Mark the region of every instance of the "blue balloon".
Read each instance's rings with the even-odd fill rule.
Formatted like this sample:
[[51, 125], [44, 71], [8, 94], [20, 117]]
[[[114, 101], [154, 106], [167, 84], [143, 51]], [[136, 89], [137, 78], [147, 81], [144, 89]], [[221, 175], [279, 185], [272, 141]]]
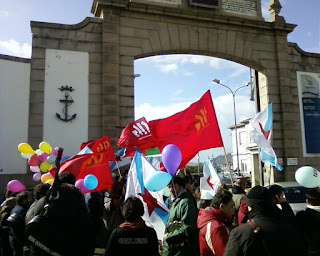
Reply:
[[152, 191], [159, 191], [163, 189], [167, 186], [170, 181], [172, 177], [169, 173], [160, 171], [157, 171], [153, 173], [153, 174], [146, 178], [144, 184], [147, 190]]
[[70, 156], [64, 156], [66, 157], [62, 158], [60, 162], [62, 162], [70, 158]]
[[87, 189], [92, 190], [96, 188], [98, 184], [98, 179], [96, 178], [97, 177], [91, 174], [87, 174], [89, 175], [85, 176], [84, 181], [84, 185]]
[[319, 171], [314, 168], [310, 166], [305, 166], [301, 167], [296, 171], [295, 176], [296, 181], [302, 186], [306, 187], [307, 188], [314, 188], [320, 186], [320, 175]]

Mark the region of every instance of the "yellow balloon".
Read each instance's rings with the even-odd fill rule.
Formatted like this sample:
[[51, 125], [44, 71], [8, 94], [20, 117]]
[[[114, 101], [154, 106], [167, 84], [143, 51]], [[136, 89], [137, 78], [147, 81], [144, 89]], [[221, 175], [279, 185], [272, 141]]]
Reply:
[[18, 150], [22, 153], [30, 153], [34, 154], [35, 152], [32, 148], [28, 143], [20, 143], [18, 146]]
[[52, 152], [52, 148], [49, 143], [48, 143], [44, 141], [39, 144], [39, 148], [41, 151], [46, 153], [49, 154]]
[[42, 172], [46, 172], [51, 169], [51, 164], [50, 164], [47, 162], [42, 162], [40, 165], [40, 169]]
[[43, 174], [41, 177], [41, 182], [44, 183], [45, 183], [49, 180], [54, 179], [52, 175], [49, 173], [45, 173], [47, 174]]
[[55, 179], [50, 179], [45, 182], [45, 183], [51, 185], [53, 184], [54, 180]]

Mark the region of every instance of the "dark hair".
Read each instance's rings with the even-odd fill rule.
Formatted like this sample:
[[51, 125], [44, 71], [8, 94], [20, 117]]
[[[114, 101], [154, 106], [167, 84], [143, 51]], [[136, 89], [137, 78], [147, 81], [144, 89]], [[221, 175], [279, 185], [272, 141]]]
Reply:
[[120, 198], [123, 194], [123, 183], [119, 182], [114, 182], [112, 185], [111, 191], [110, 193], [111, 197], [116, 198]]
[[284, 188], [282, 186], [275, 184], [276, 185], [271, 185], [269, 188], [269, 190], [273, 197], [277, 195], [280, 195], [283, 191], [284, 193]]
[[173, 176], [172, 180], [173, 184], [178, 184], [180, 186], [185, 187], [185, 178], [180, 176]]
[[76, 178], [75, 177], [72, 173], [68, 172], [64, 172], [60, 174], [59, 175], [59, 179], [61, 183], [64, 183], [74, 185], [75, 183]]
[[247, 178], [245, 177], [241, 177], [243, 176], [239, 177], [236, 179], [235, 185], [242, 187], [240, 186], [245, 186], [247, 183]]
[[312, 189], [308, 189], [306, 193], [306, 199], [308, 199], [308, 201], [311, 205], [315, 206], [319, 206], [320, 204], [320, 190], [316, 188], [310, 188]]
[[233, 197], [232, 193], [227, 190], [223, 189], [220, 189], [215, 195], [211, 201], [210, 206], [214, 208], [219, 209], [220, 204], [227, 204], [231, 201]]
[[34, 196], [34, 198], [38, 200], [39, 199], [44, 196], [46, 196], [48, 191], [49, 191], [50, 185], [48, 184], [41, 184], [43, 183], [39, 184], [34, 187], [34, 192], [33, 190]]
[[19, 192], [16, 196], [17, 202], [18, 205], [23, 206], [23, 200], [28, 199], [31, 194], [29, 191], [23, 191]]
[[124, 203], [122, 208], [122, 212], [123, 216], [126, 221], [136, 221], [140, 218], [139, 217], [143, 216], [144, 212], [144, 208], [143, 204], [139, 198], [132, 196], [130, 196]]

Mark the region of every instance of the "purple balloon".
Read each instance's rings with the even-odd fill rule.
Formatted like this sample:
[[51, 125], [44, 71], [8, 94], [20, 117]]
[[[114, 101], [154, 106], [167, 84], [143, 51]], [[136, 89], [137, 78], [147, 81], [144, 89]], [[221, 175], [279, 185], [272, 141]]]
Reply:
[[8, 189], [13, 192], [18, 192], [26, 190], [25, 186], [19, 181], [17, 180], [12, 180], [10, 181], [9, 181], [7, 185], [7, 189]]
[[78, 179], [75, 183], [75, 187], [76, 187], [84, 194], [88, 192], [89, 191], [91, 191], [85, 187], [84, 184], [84, 179]]
[[41, 171], [40, 170], [39, 166], [30, 166], [30, 170], [33, 172], [37, 173]]
[[40, 172], [38, 172], [33, 175], [33, 179], [36, 183], [37, 182], [41, 180], [42, 173]]
[[46, 161], [46, 160], [49, 155], [47, 153], [43, 152], [38, 156], [39, 160], [43, 162]]
[[174, 175], [180, 165], [182, 159], [182, 155], [180, 150], [176, 145], [172, 144], [168, 144], [163, 148], [161, 157], [162, 161], [163, 164], [169, 174]]

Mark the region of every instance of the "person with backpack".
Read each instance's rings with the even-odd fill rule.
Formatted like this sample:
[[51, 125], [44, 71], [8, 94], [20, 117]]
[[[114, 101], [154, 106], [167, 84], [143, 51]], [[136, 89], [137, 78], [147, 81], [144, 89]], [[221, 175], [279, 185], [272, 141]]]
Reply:
[[301, 256], [305, 255], [305, 249], [301, 240], [296, 230], [285, 221], [282, 221], [277, 215], [275, 211], [272, 195], [268, 189], [259, 185], [254, 187], [249, 191], [245, 200], [248, 206], [248, 222], [235, 228], [231, 231], [224, 255], [227, 256], [281, 256], [286, 255], [297, 256]]

